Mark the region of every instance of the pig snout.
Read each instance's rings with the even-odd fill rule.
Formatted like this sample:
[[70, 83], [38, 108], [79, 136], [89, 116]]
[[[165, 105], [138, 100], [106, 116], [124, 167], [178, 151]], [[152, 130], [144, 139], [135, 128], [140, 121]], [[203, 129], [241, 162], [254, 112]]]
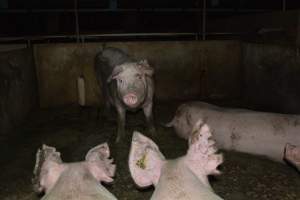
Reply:
[[131, 107], [137, 106], [136, 105], [138, 101], [138, 98], [136, 94], [133, 93], [130, 93], [126, 94], [123, 98], [124, 103], [128, 106]]

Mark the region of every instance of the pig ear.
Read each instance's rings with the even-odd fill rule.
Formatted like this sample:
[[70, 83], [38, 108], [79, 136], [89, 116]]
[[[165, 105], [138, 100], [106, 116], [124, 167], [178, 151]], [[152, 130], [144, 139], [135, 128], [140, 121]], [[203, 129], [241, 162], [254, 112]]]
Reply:
[[190, 167], [194, 173], [198, 175], [199, 177], [205, 175], [216, 175], [221, 173], [217, 168], [223, 161], [223, 154], [216, 154], [217, 150], [215, 145], [215, 141], [211, 138], [212, 134], [208, 125], [199, 120], [194, 126], [190, 135], [189, 142], [189, 149], [187, 153], [187, 157], [186, 157]]
[[150, 139], [140, 133], [135, 131], [133, 134], [132, 141], [129, 158], [129, 167], [131, 175], [137, 185], [141, 187], [146, 187], [152, 185], [152, 184], [157, 185], [160, 175], [162, 166], [165, 162], [165, 158], [159, 150], [158, 146]]
[[142, 71], [145, 75], [150, 76], [152, 76], [154, 73], [154, 69], [151, 67], [146, 59], [142, 60], [138, 62], [138, 66]]
[[113, 159], [109, 159], [110, 155], [110, 152], [109, 147], [107, 143], [103, 143], [103, 144], [97, 146], [93, 148], [88, 152], [86, 156], [86, 160], [88, 165], [88, 167], [91, 173], [98, 181], [111, 182], [113, 181], [112, 177], [114, 176], [116, 167], [113, 163]]
[[115, 67], [113, 70], [112, 73], [108, 78], [107, 81], [109, 84], [112, 80], [117, 78], [119, 74], [123, 71], [123, 67], [120, 65], [116, 66]]
[[63, 169], [61, 157], [59, 152], [57, 152], [55, 148], [45, 145], [43, 145], [41, 149], [38, 149], [36, 156], [36, 163], [34, 168], [32, 182], [34, 187], [34, 191], [40, 193], [48, 190], [55, 184], [59, 177]]

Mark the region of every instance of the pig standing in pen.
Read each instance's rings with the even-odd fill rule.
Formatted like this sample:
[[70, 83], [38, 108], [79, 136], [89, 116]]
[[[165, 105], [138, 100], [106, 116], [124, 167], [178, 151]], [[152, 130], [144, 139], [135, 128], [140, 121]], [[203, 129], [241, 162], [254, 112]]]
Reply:
[[224, 108], [198, 101], [199, 102], [190, 102], [179, 106], [173, 119], [167, 126], [173, 127], [178, 135], [183, 138], [188, 139], [190, 134], [191, 127], [200, 119], [206, 122], [211, 128], [215, 138], [220, 148], [261, 155], [266, 156], [277, 161], [282, 161], [284, 154], [284, 148], [287, 143], [296, 144], [300, 144], [300, 115], [279, 114], [275, 113], [259, 112], [243, 109], [238, 109]]
[[208, 175], [215, 175], [221, 173], [216, 169], [223, 161], [223, 156], [220, 154], [216, 154], [217, 149], [214, 144], [215, 142], [210, 137], [212, 136], [209, 127], [200, 120], [195, 125], [191, 132], [192, 134], [189, 141], [189, 148], [185, 156], [172, 160], [166, 160], [155, 143], [150, 139], [137, 132], [135, 132], [133, 136], [129, 158], [129, 168], [132, 176], [136, 184], [140, 187], [146, 187], [151, 185], [155, 185], [155, 190], [151, 198], [153, 200], [219, 200], [223, 199], [214, 193], [208, 181]]
[[136, 61], [124, 52], [116, 48], [110, 47], [106, 48], [96, 56], [95, 65], [96, 76], [103, 92], [107, 110], [112, 105], [116, 108], [118, 115], [118, 125], [117, 142], [121, 139], [125, 131], [126, 110], [134, 111], [138, 109], [142, 108], [146, 117], [150, 132], [154, 134], [155, 130], [153, 123], [153, 119], [152, 110], [153, 102], [154, 86], [152, 77], [154, 70], [148, 63], [146, 60]]
[[33, 182], [34, 186], [34, 190], [38, 193], [44, 192], [45, 194], [42, 200], [116, 200], [116, 197], [112, 194], [100, 184], [101, 181], [109, 183], [113, 181], [112, 177], [114, 176], [115, 170], [115, 165], [111, 163], [113, 159], [109, 159], [110, 153], [108, 145], [105, 143], [91, 149], [87, 154], [85, 161], [70, 163], [63, 163], [59, 154], [54, 147], [43, 145], [42, 149], [39, 149], [36, 156], [36, 163], [35, 165]]

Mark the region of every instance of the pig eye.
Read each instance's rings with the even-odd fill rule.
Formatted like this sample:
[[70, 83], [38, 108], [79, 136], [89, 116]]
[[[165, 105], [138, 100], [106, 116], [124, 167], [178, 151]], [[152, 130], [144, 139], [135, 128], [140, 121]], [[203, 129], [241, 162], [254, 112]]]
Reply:
[[140, 74], [136, 74], [136, 76], [138, 79], [142, 79], [142, 75]]
[[124, 80], [120, 79], [118, 79], [119, 84], [124, 84]]

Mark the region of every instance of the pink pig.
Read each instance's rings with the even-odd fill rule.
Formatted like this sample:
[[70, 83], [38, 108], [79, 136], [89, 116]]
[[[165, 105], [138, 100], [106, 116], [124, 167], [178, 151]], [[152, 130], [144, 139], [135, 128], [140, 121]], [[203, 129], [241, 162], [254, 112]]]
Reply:
[[146, 187], [151, 185], [155, 185], [155, 190], [151, 198], [153, 200], [219, 200], [223, 199], [214, 193], [209, 183], [207, 176], [220, 174], [216, 167], [223, 162], [223, 156], [220, 154], [216, 154], [217, 150], [215, 146], [215, 141], [210, 138], [212, 136], [209, 127], [201, 121], [198, 121], [193, 128], [189, 142], [189, 148], [186, 155], [173, 160], [166, 160], [156, 144], [150, 139], [138, 132], [134, 132], [132, 142], [129, 158], [129, 166], [130, 172], [136, 184], [140, 187]]
[[54, 147], [43, 145], [42, 149], [39, 149], [36, 156], [36, 165], [35, 165], [33, 182], [35, 191], [39, 193], [46, 192], [42, 200], [116, 200], [116, 198], [106, 189], [100, 184], [101, 181], [108, 182], [112, 182], [115, 171], [115, 165], [111, 163], [113, 159], [109, 159], [110, 153], [108, 145], [104, 143], [93, 148], [87, 153], [85, 161], [70, 163], [63, 163], [59, 154]]
[[271, 159], [282, 162], [284, 148], [287, 143], [300, 144], [300, 115], [285, 114], [262, 112], [254, 111], [245, 109], [229, 108], [221, 107], [199, 101], [192, 102], [188, 102], [179, 106], [173, 119], [167, 126], [174, 128], [177, 135], [187, 140], [191, 132], [190, 131], [195, 123], [200, 119], [207, 123], [211, 128], [214, 138], [217, 142], [219, 148], [228, 150], [232, 150], [247, 153], [266, 156]]

